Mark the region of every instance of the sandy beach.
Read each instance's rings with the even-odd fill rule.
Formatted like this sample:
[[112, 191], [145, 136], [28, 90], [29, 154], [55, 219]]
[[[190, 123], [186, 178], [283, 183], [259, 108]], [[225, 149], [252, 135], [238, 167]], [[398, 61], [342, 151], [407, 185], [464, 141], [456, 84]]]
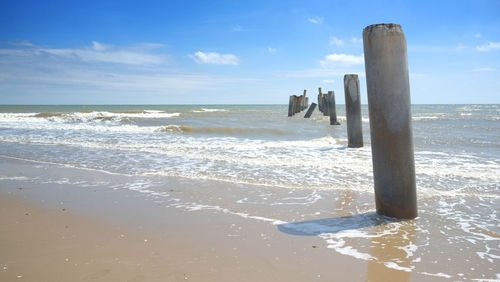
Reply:
[[[390, 277], [398, 281], [428, 279], [433, 277], [412, 274], [388, 268], [381, 264], [362, 261], [333, 252], [326, 248], [322, 240], [314, 236], [294, 236], [280, 231], [276, 226], [256, 220], [246, 220], [233, 215], [211, 211], [189, 212], [165, 207], [130, 190], [107, 190], [103, 188], [84, 188], [69, 184], [18, 183], [21, 178], [40, 169], [33, 163], [17, 160], [1, 158], [2, 169], [10, 168], [18, 177], [0, 181], [0, 200], [2, 228], [0, 232], [0, 280], [7, 281], [247, 281], [383, 281]], [[70, 177], [90, 177], [97, 179], [109, 177], [103, 173], [52, 166], [43, 168], [44, 173], [53, 174], [62, 173]]]

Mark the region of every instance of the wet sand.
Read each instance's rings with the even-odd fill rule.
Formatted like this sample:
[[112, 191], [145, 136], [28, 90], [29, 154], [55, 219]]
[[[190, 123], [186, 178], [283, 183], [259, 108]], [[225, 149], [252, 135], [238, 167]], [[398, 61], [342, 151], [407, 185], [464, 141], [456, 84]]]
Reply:
[[[101, 173], [57, 166], [40, 166], [24, 161], [2, 159], [2, 169], [9, 168], [12, 178], [0, 180], [0, 267], [0, 281], [343, 281], [398, 281], [441, 280], [445, 277], [432, 276], [391, 268], [371, 260], [361, 260], [335, 252], [327, 248], [323, 239], [316, 236], [304, 236], [287, 232], [283, 225], [275, 225], [213, 210], [189, 211], [166, 207], [160, 202], [128, 189], [111, 189], [107, 187], [85, 187], [64, 183], [22, 182], [23, 176], [38, 173], [48, 175], [64, 175], [69, 178], [86, 177], [99, 180], [118, 178], [124, 176], [112, 176]], [[403, 261], [400, 265], [409, 265], [410, 261], [404, 262], [405, 253], [396, 248], [383, 248], [387, 244], [392, 244], [400, 240], [397, 233], [393, 238], [394, 242], [372, 242], [371, 253], [379, 256], [400, 257]], [[270, 207], [266, 214], [273, 214]]]

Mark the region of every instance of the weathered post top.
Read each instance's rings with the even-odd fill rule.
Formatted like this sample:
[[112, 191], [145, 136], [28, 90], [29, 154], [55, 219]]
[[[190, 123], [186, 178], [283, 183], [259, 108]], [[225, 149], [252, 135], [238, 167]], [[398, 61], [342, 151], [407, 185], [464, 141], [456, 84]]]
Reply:
[[401, 25], [392, 23], [384, 23], [380, 24], [376, 24], [370, 25], [364, 28], [363, 33], [363, 34], [368, 33], [370, 33], [377, 30], [384, 30], [388, 32], [398, 32], [402, 33], [402, 30]]
[[374, 24], [366, 27], [363, 31], [363, 41], [370, 124], [373, 170], [377, 213], [393, 217], [410, 219], [417, 217], [417, 208], [415, 170], [411, 118], [411, 109], [408, 66], [406, 40], [400, 25], [394, 24]]

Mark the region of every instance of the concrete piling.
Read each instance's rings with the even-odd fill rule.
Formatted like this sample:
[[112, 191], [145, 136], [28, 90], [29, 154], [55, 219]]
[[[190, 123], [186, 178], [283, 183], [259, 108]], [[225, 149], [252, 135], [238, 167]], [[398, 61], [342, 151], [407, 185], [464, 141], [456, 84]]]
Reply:
[[304, 89], [303, 94], [301, 97], [302, 97], [301, 110], [301, 111], [307, 108], [306, 103], [306, 94], [307, 90]]
[[358, 75], [354, 74], [346, 74], [344, 77], [345, 103], [346, 107], [347, 131], [348, 135], [348, 147], [355, 148], [363, 147], [362, 122], [361, 112], [359, 80]]
[[294, 112], [293, 113], [294, 107], [294, 95], [290, 95], [289, 100], [288, 117], [289, 117], [293, 116]]
[[305, 115], [304, 118], [310, 118], [310, 117], [315, 109], [317, 105], [316, 103], [312, 103]]
[[376, 209], [378, 214], [399, 218], [411, 219], [417, 217], [417, 206], [413, 141], [411, 119], [409, 77], [406, 41], [400, 25], [394, 24], [377, 24], [368, 26], [363, 31], [363, 38], [366, 78], [369, 110], [373, 169], [374, 177]]
[[328, 114], [330, 118], [330, 125], [340, 125], [340, 124], [337, 120], [336, 110], [335, 95], [334, 91], [328, 91], [327, 97], [328, 113]]
[[318, 108], [320, 112], [323, 112], [322, 97], [323, 99], [322, 88], [320, 88], [322, 87], [318, 88]]

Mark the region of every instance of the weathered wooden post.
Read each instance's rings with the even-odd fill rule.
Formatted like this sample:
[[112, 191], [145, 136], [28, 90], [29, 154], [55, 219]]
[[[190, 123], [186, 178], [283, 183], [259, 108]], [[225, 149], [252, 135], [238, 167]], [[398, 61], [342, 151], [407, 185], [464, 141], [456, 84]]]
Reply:
[[337, 120], [336, 110], [335, 95], [334, 91], [328, 91], [328, 104], [330, 121], [330, 125], [340, 125], [340, 124]]
[[328, 98], [328, 94], [324, 94], [322, 97], [321, 103], [322, 103], [323, 110], [322, 112], [324, 116], [329, 116], [329, 112], [328, 101], [327, 96]]
[[298, 96], [297, 112], [298, 113], [302, 110], [303, 100], [303, 96], [301, 95], [302, 96]]
[[377, 213], [391, 217], [411, 219], [417, 217], [417, 208], [414, 155], [411, 119], [409, 77], [406, 41], [400, 25], [394, 24], [378, 24], [367, 26], [363, 31], [363, 40], [369, 111], [373, 168], [374, 178], [376, 207]]
[[290, 95], [289, 100], [289, 104], [288, 115], [289, 117], [293, 116], [294, 112], [293, 114], [294, 104], [294, 95]]
[[320, 112], [323, 112], [322, 98], [323, 98], [322, 90], [321, 86], [319, 89], [318, 87], [318, 93], [319, 91], [318, 98], [318, 108]]
[[297, 112], [297, 108], [299, 104], [299, 97], [296, 96], [298, 95], [293, 95], [293, 114], [296, 114]]
[[315, 109], [317, 105], [316, 103], [312, 103], [305, 115], [304, 118], [310, 118], [310, 117]]
[[306, 94], [307, 90], [305, 89], [304, 89], [302, 97], [303, 97], [301, 109], [301, 111], [305, 109], [306, 109]]
[[362, 122], [361, 112], [360, 97], [360, 92], [358, 75], [354, 74], [346, 74], [344, 77], [344, 82], [345, 98], [347, 126], [348, 140], [348, 147], [356, 148], [363, 147]]

